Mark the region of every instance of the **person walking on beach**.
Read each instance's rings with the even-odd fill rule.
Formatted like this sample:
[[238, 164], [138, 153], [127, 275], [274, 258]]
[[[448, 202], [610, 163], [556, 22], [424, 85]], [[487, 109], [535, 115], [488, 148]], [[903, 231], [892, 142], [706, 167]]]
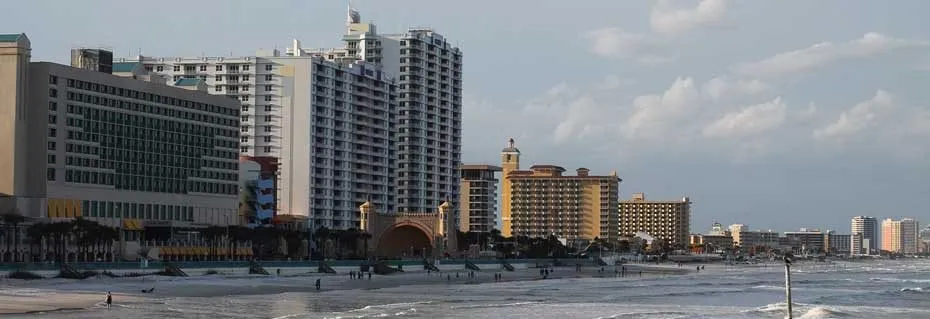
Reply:
[[319, 291], [321, 287], [321, 279], [319, 278], [317, 278], [315, 283], [315, 287], [317, 291]]
[[106, 295], [106, 306], [108, 310], [111, 306], [112, 302], [112, 296], [111, 292], [108, 291]]
[[372, 276], [372, 272], [369, 271], [368, 274], [368, 280], [371, 280]]

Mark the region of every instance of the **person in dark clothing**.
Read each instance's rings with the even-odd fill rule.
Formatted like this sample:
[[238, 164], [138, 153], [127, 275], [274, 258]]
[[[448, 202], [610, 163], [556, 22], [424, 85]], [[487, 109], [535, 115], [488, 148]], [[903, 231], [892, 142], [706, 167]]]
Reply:
[[112, 297], [111, 292], [108, 291], [106, 297], [106, 307], [109, 309], [111, 307], [112, 301]]
[[318, 277], [318, 279], [316, 279], [315, 286], [316, 290], [318, 290], [319, 291], [321, 287], [321, 281]]
[[369, 270], [368, 275], [368, 279], [371, 280], [372, 276], [372, 274]]

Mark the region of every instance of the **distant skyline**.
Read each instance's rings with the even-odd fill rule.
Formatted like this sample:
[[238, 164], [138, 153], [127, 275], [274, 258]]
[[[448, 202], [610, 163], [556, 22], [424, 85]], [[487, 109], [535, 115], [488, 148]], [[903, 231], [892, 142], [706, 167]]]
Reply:
[[[592, 168], [592, 175], [619, 171], [622, 199], [640, 191], [654, 199], [675, 199], [686, 195], [694, 200], [691, 232], [706, 233], [713, 222], [749, 224], [753, 229], [794, 230], [805, 227], [848, 233], [852, 216], [911, 217], [926, 224], [930, 217], [923, 200], [930, 191], [930, 91], [924, 88], [930, 81], [930, 22], [923, 16], [930, 11], [930, 2], [918, 0], [886, 2], [835, 0], [814, 1], [682, 0], [614, 1], [499, 1], [353, 0], [363, 19], [378, 24], [379, 32], [401, 32], [411, 26], [429, 26], [461, 46], [465, 54], [464, 162], [498, 164], [500, 151], [513, 136], [527, 166], [540, 163]], [[0, 33], [26, 33], [33, 42], [33, 60], [67, 63], [71, 47], [110, 47], [118, 58], [142, 53], [150, 56], [251, 55], [260, 49], [285, 48], [296, 37], [307, 47], [339, 47], [346, 16], [346, 1], [264, 0], [195, 1], [165, 0], [143, 6], [136, 2], [109, 0], [64, 1], [34, 0], [11, 2], [4, 7], [11, 12], [0, 23]]]

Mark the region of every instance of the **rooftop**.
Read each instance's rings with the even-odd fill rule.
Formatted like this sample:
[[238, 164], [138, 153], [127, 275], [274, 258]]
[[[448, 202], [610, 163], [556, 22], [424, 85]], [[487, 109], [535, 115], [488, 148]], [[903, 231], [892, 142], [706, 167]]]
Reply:
[[464, 164], [460, 166], [461, 171], [462, 170], [473, 170], [494, 171], [502, 171], [502, 168], [498, 166], [489, 165], [483, 164]]
[[0, 42], [15, 42], [19, 40], [20, 38], [26, 36], [22, 33], [18, 33], [20, 34], [0, 34]]
[[141, 63], [135, 62], [116, 62], [118, 63], [113, 63], [112, 70], [112, 72], [121, 73], [125, 73], [132, 72], [135, 68], [137, 66], [141, 65]]

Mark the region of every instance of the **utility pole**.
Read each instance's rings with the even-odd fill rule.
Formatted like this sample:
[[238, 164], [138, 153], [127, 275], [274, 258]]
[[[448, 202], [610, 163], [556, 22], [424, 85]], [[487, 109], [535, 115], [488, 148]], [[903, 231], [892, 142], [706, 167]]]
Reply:
[[785, 276], [786, 284], [785, 282], [786, 296], [787, 314], [786, 319], [793, 319], [793, 312], [791, 290], [791, 282], [790, 271], [792, 256], [786, 253], [787, 254], [783, 257], [785, 264]]

